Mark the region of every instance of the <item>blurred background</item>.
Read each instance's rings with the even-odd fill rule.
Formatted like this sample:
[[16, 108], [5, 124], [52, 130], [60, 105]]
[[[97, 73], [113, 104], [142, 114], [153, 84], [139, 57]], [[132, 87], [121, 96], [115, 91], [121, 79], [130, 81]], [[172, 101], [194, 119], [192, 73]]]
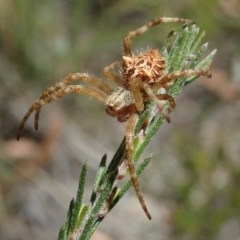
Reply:
[[[95, 239], [154, 239], [209, 239], [240, 239], [240, 97], [240, 0], [234, 0], [161, 0], [86, 0], [41, 0], [0, 0], [0, 171], [0, 239], [8, 240], [23, 239], [56, 239], [60, 227], [65, 221], [69, 202], [76, 192], [79, 172], [83, 163], [87, 161], [89, 165], [88, 186], [85, 202], [87, 203], [97, 168], [102, 155], [106, 153], [110, 160], [122, 139], [124, 131], [124, 125], [105, 114], [103, 105], [84, 96], [70, 95], [43, 108], [40, 118], [39, 132], [34, 131], [32, 118], [28, 120], [19, 143], [15, 139], [17, 128], [28, 108], [37, 98], [44, 89], [71, 72], [86, 72], [101, 77], [103, 67], [120, 58], [122, 53], [122, 40], [127, 33], [157, 16], [166, 16], [188, 18], [195, 20], [201, 28], [206, 31], [206, 40], [210, 43], [209, 50], [219, 49], [212, 65], [213, 79], [199, 79], [185, 88], [178, 99], [176, 109], [171, 115], [171, 124], [164, 123], [160, 130], [144, 154], [153, 153], [153, 159], [141, 178], [142, 190], [153, 218], [148, 222], [132, 189], [106, 218], [95, 235]], [[168, 32], [180, 26], [168, 24], [153, 29], [134, 41], [133, 48], [142, 49], [149, 47], [160, 48]]]

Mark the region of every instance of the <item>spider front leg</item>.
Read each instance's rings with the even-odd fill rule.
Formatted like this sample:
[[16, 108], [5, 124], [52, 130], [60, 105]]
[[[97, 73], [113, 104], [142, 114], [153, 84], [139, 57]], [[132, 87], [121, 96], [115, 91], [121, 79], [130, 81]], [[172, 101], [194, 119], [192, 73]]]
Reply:
[[67, 75], [63, 81], [65, 85], [69, 85], [73, 82], [79, 80], [80, 80], [88, 84], [90, 84], [102, 91], [108, 94], [111, 93], [112, 89], [105, 83], [100, 79], [94, 76], [87, 73], [74, 73]]
[[125, 37], [123, 42], [124, 52], [125, 56], [130, 56], [132, 55], [131, 50], [131, 39], [135, 37], [141, 35], [146, 32], [150, 28], [162, 23], [179, 23], [190, 24], [194, 23], [192, 20], [180, 18], [162, 17], [158, 17], [149, 22], [143, 26], [133, 31], [130, 31], [126, 37]]
[[[92, 88], [83, 86], [81, 85], [72, 85], [68, 86], [62, 85], [62, 88], [58, 88], [60, 85], [57, 82], [58, 86], [57, 88], [52, 87], [51, 87], [47, 89], [42, 93], [40, 97], [29, 109], [22, 120], [20, 126], [19, 126], [16, 138], [18, 139], [19, 141], [22, 130], [23, 129], [26, 122], [32, 113], [35, 111], [35, 117], [34, 124], [36, 131], [38, 128], [38, 122], [39, 118], [40, 110], [43, 106], [49, 103], [58, 99], [62, 98], [68, 94], [73, 92], [79, 94], [84, 94], [97, 100], [101, 102], [105, 103], [107, 96], [105, 93], [97, 89]], [[55, 91], [52, 90], [55, 89]]]
[[107, 79], [112, 81], [116, 83], [117, 85], [122, 86], [122, 80], [119, 76], [114, 73], [113, 72], [116, 67], [120, 65], [121, 64], [117, 61], [115, 62], [114, 62], [104, 68], [103, 72], [105, 76]]
[[164, 88], [168, 87], [168, 84], [173, 81], [179, 79], [177, 78], [188, 77], [195, 76], [197, 77], [201, 75], [207, 76], [209, 79], [212, 75], [210, 71], [208, 70], [210, 69], [199, 69], [191, 70], [193, 69], [188, 69], [186, 70], [182, 70], [170, 73], [164, 76], [160, 80], [160, 81], [154, 84], [153, 83], [152, 89], [154, 89], [156, 90], [160, 88]]
[[129, 84], [130, 90], [133, 96], [135, 103], [137, 112], [139, 112], [139, 113], [143, 111], [144, 107], [144, 102], [143, 97], [141, 91], [140, 85], [141, 83], [141, 79], [139, 79], [135, 78], [137, 79], [132, 79], [132, 80]]
[[142, 195], [139, 181], [137, 177], [134, 163], [133, 156], [134, 149], [133, 148], [134, 135], [135, 127], [137, 122], [138, 116], [136, 113], [131, 113], [133, 114], [130, 114], [129, 118], [126, 123], [126, 131], [125, 135], [126, 139], [126, 153], [125, 158], [127, 162], [129, 173], [131, 181], [136, 193], [140, 203], [149, 220], [150, 218], [151, 220], [151, 216], [148, 210], [144, 200], [143, 195]]

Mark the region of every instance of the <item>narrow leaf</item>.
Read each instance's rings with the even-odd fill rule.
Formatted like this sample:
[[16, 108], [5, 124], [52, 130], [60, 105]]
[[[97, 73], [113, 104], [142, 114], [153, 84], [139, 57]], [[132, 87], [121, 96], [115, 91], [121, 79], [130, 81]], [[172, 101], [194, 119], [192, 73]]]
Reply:
[[84, 191], [86, 179], [87, 171], [88, 171], [87, 166], [87, 164], [84, 164], [82, 168], [82, 170], [80, 175], [78, 189], [75, 204], [72, 219], [70, 229], [70, 230], [72, 233], [77, 226], [78, 228], [77, 224], [80, 213], [80, 211], [82, 207], [82, 203]]

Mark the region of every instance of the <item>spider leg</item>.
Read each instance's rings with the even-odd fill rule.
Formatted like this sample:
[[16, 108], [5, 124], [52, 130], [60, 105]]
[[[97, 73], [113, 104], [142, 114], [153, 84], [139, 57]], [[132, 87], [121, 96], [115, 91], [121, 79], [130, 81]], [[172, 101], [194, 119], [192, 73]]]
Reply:
[[[110, 87], [99, 79], [93, 76], [86, 73], [74, 73], [66, 76], [62, 81], [58, 82], [52, 86], [49, 87], [40, 95], [39, 100], [43, 100], [49, 102], [53, 101], [52, 100], [48, 101], [47, 100], [49, 96], [51, 96], [50, 99], [54, 96], [54, 93], [62, 89], [73, 82], [73, 81], [80, 80], [80, 79], [84, 82], [89, 83], [95, 86], [101, 90], [106, 93], [110, 93], [111, 91]], [[37, 109], [35, 113], [35, 119], [34, 124], [36, 131], [38, 128], [38, 118], [39, 120], [40, 109]]]
[[[56, 88], [55, 87], [55, 91], [51, 91], [51, 94], [46, 94], [49, 92], [46, 90], [42, 93], [40, 97], [29, 109], [25, 115], [18, 129], [17, 135], [16, 137], [18, 141], [20, 138], [21, 132], [26, 122], [32, 113], [35, 111], [35, 119], [34, 124], [36, 131], [38, 128], [38, 122], [39, 118], [40, 110], [43, 106], [51, 102], [61, 98], [72, 92], [74, 92], [78, 94], [84, 94], [97, 100], [101, 102], [105, 103], [107, 96], [105, 93], [100, 90], [85, 86], [79, 85], [68, 85], [70, 86], [65, 86], [56, 90]], [[52, 87], [48, 88], [49, 89]]]
[[35, 117], [33, 118], [35, 118], [34, 123], [34, 127], [37, 131], [38, 130], [38, 126], [40, 111], [40, 109], [37, 109], [35, 112]]
[[62, 80], [58, 82], [51, 86], [46, 88], [41, 94], [39, 98], [39, 99], [43, 99], [49, 96], [55, 92], [65, 87], [66, 86], [66, 82], [65, 84], [64, 80]]
[[40, 106], [37, 108], [35, 108], [34, 126], [34, 127], [37, 131], [38, 130], [38, 126], [40, 111], [42, 106], [55, 100], [56, 99], [58, 99], [55, 96], [57, 92], [65, 87], [65, 85], [63, 81], [61, 81], [49, 87], [40, 95], [38, 102], [34, 102]]
[[78, 80], [82, 80], [83, 82], [92, 84], [93, 85], [102, 91], [108, 94], [109, 93], [112, 91], [111, 88], [100, 79], [96, 77], [86, 73], [72, 73], [74, 74], [69, 74], [62, 80], [49, 87], [40, 95], [39, 99], [42, 99], [48, 96], [57, 91], [62, 89], [73, 82]]
[[166, 93], [162, 94], [156, 94], [157, 99], [160, 100], [168, 101], [170, 105], [169, 109], [167, 110], [169, 114], [175, 107], [176, 105], [174, 98], [168, 94], [164, 94]]
[[122, 86], [122, 79], [117, 75], [113, 73], [114, 68], [119, 65], [120, 65], [120, 62], [116, 61], [105, 67], [103, 71], [105, 76], [108, 80], [112, 80], [114, 82], [118, 85]]
[[97, 89], [80, 85], [68, 85], [70, 86], [66, 86], [66, 88], [62, 89], [59, 93], [57, 97], [57, 98], [61, 98], [68, 94], [72, 92], [79, 94], [83, 94], [89, 96], [90, 98], [94, 98], [94, 99], [99, 101], [103, 103], [105, 103], [107, 96], [105, 93]]
[[193, 21], [188, 19], [179, 18], [165, 17], [160, 17], [156, 18], [139, 28], [133, 31], [130, 31], [126, 37], [125, 37], [123, 42], [124, 52], [125, 56], [130, 56], [132, 55], [131, 50], [131, 39], [135, 37], [141, 35], [146, 32], [150, 28], [162, 23], [180, 23], [189, 24], [193, 23]]
[[139, 79], [132, 79], [132, 80], [129, 84], [130, 90], [132, 94], [135, 101], [136, 108], [137, 112], [142, 112], [144, 108], [144, 105], [143, 98], [139, 84]]
[[39, 102], [35, 102], [28, 110], [21, 122], [19, 126], [16, 138], [18, 141], [20, 138], [20, 137], [22, 130], [23, 129], [26, 122], [32, 113], [33, 112], [36, 110], [38, 113], [41, 106]]
[[126, 134], [125, 132], [126, 138], [126, 156], [125, 156], [128, 166], [129, 173], [131, 181], [136, 193], [140, 203], [142, 207], [148, 218], [149, 219], [151, 219], [151, 216], [148, 210], [144, 200], [143, 196], [141, 192], [140, 184], [136, 174], [133, 157], [133, 149], [134, 133], [136, 124], [138, 117], [139, 116], [135, 113], [131, 113], [128, 120], [126, 123]]
[[158, 100], [169, 100], [171, 108], [172, 107], [176, 106], [175, 105], [174, 99], [170, 96], [166, 94], [161, 94], [155, 95], [153, 91], [147, 83], [144, 83], [143, 86], [144, 91], [146, 92], [150, 99], [156, 103], [158, 107], [159, 111], [161, 111], [161, 112], [167, 121], [168, 122], [170, 122], [170, 118], [169, 118], [168, 114], [163, 111], [164, 110], [163, 107], [164, 105]]
[[100, 79], [92, 75], [85, 73], [75, 73], [67, 75], [63, 81], [65, 85], [69, 85], [70, 84], [74, 81], [79, 80], [81, 80], [86, 83], [89, 83], [96, 87], [107, 94], [109, 94], [112, 90], [109, 86]]
[[198, 69], [194, 70], [188, 69], [187, 70], [183, 70], [170, 73], [166, 75], [162, 78], [161, 77], [160, 81], [152, 85], [152, 88], [155, 89], [163, 88], [167, 87], [168, 83], [179, 78], [184, 77], [197, 76], [204, 75], [208, 77], [209, 78], [211, 77], [211, 73], [210, 73], [209, 69]]

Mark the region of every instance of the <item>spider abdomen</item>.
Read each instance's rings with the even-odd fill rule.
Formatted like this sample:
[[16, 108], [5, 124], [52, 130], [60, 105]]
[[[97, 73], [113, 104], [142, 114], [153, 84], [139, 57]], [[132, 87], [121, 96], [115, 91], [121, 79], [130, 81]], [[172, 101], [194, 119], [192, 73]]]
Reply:
[[127, 56], [123, 56], [122, 58], [123, 78], [125, 87], [128, 88], [130, 83], [128, 83], [134, 79], [138, 79], [149, 84], [157, 82], [164, 74], [165, 68], [166, 68], [165, 59], [160, 53], [157, 49], [150, 49], [150, 50], [140, 53], [131, 57]]

